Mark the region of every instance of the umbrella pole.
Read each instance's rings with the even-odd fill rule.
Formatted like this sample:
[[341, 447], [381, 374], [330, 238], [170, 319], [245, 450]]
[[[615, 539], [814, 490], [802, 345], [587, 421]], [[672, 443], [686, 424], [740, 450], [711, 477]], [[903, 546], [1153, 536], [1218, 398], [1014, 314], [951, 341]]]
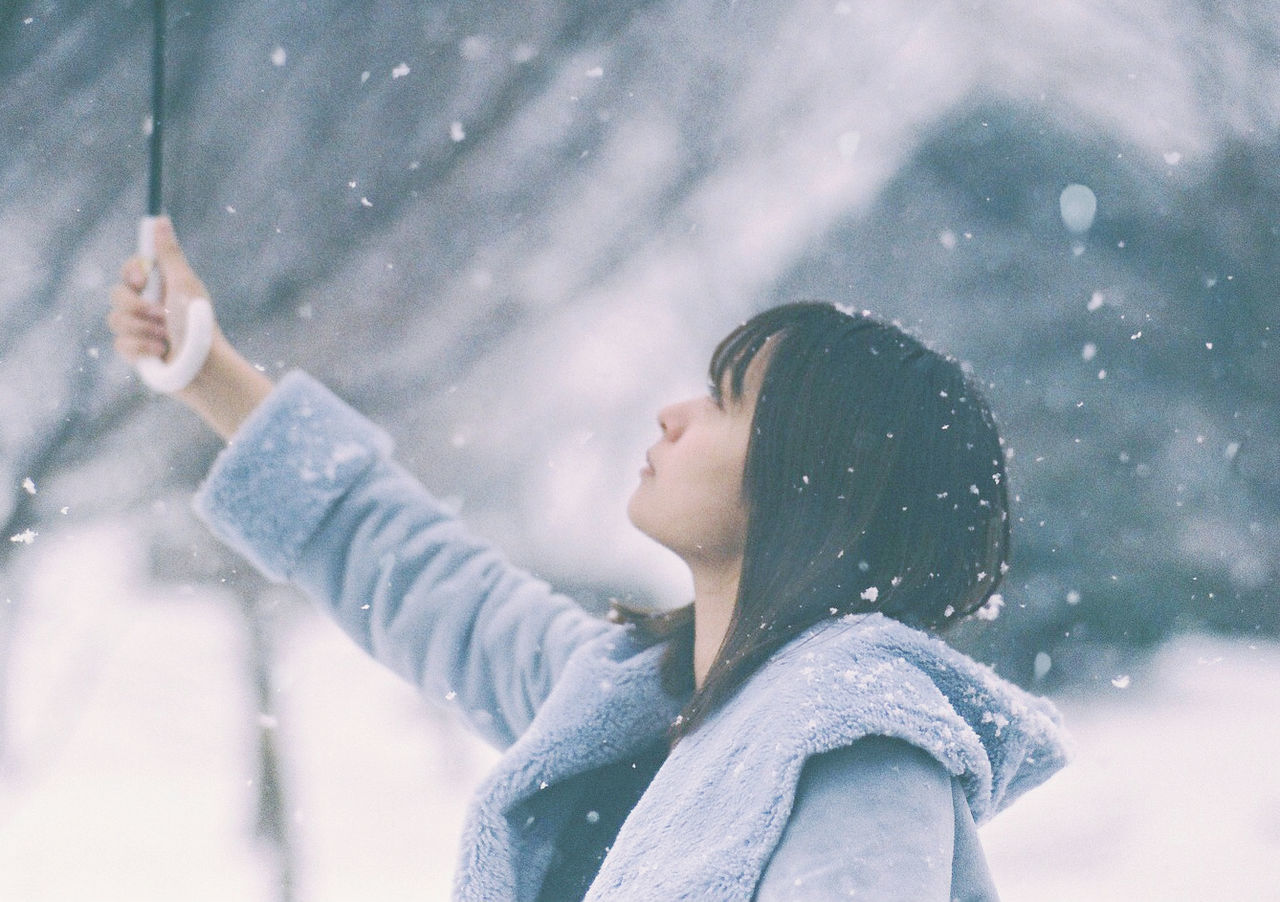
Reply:
[[164, 56], [165, 9], [163, 0], [152, 0], [151, 100], [148, 142], [148, 185], [146, 214], [140, 222], [138, 236], [138, 253], [150, 266], [148, 279], [142, 293], [143, 298], [153, 303], [159, 303], [161, 286], [158, 270], [153, 265], [155, 256], [154, 241], [155, 220], [163, 213], [162, 190], [163, 130], [165, 117]]
[[149, 137], [149, 172], [147, 206], [147, 215], [154, 218], [162, 214], [162, 165], [163, 129], [165, 122], [164, 101], [165, 97], [164, 74], [165, 5], [163, 0], [153, 0], [153, 34], [151, 76], [151, 129]]
[[[138, 236], [138, 254], [149, 264], [149, 274], [141, 296], [152, 303], [161, 304], [161, 275], [155, 263], [155, 223], [163, 210], [162, 187], [163, 136], [165, 121], [165, 6], [163, 0], [153, 0], [153, 30], [151, 80], [152, 86], [150, 123], [147, 210], [139, 225]], [[184, 389], [202, 368], [211, 347], [214, 323], [212, 309], [207, 299], [199, 298], [191, 301], [187, 309], [186, 325], [180, 346], [172, 351], [167, 361], [156, 358], [142, 358], [135, 362], [135, 368], [145, 383], [155, 391], [169, 393]]]

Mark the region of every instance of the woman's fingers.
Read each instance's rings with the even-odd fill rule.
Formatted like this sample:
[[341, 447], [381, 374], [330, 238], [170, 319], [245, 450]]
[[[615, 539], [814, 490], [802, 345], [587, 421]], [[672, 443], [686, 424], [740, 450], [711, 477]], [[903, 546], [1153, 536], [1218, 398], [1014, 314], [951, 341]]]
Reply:
[[166, 317], [163, 309], [142, 299], [138, 294], [126, 286], [118, 285], [111, 292], [112, 307], [107, 320], [114, 330], [117, 324], [124, 327], [133, 322], [147, 322], [153, 324], [162, 330], [166, 329]]
[[168, 350], [168, 342], [161, 339], [131, 336], [117, 335], [114, 341], [114, 347], [117, 353], [127, 361], [134, 362], [143, 357], [163, 358]]
[[150, 267], [149, 263], [141, 258], [136, 256], [129, 259], [123, 264], [120, 275], [121, 282], [138, 292], [142, 290], [146, 283]]
[[169, 334], [163, 310], [145, 301], [127, 284], [119, 284], [111, 292], [112, 307], [107, 317], [107, 324], [115, 336], [115, 347], [120, 354], [131, 361], [143, 356], [162, 357], [168, 352]]
[[[115, 337], [115, 347], [120, 355], [132, 363], [141, 357], [168, 358], [173, 350], [183, 348], [191, 304], [197, 298], [208, 298], [208, 291], [187, 261], [177, 238], [171, 221], [166, 217], [158, 217], [154, 224], [154, 262], [135, 255], [121, 266], [119, 283], [111, 290], [111, 310], [107, 317], [108, 324]], [[153, 274], [159, 277], [159, 304], [143, 299], [141, 293]]]
[[118, 336], [133, 336], [154, 338], [161, 341], [168, 341], [168, 331], [163, 322], [159, 323], [148, 317], [138, 317], [119, 311], [112, 311], [108, 317], [108, 324], [114, 334]]

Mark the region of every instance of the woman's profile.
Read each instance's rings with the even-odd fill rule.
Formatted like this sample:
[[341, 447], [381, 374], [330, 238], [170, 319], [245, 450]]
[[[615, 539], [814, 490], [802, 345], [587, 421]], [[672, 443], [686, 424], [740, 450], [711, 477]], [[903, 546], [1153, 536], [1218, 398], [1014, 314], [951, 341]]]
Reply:
[[[627, 511], [634, 526], [681, 557], [693, 576], [694, 598], [687, 607], [657, 615], [619, 609], [608, 619], [593, 617], [471, 534], [393, 460], [386, 435], [308, 376], [294, 371], [274, 386], [217, 332], [205, 367], [176, 395], [229, 441], [196, 497], [196, 510], [215, 533], [271, 578], [298, 584], [367, 652], [435, 699], [449, 699], [504, 755], [476, 796], [465, 830], [453, 894], [459, 900], [912, 900], [995, 900], [976, 827], [1063, 766], [1065, 741], [1055, 709], [947, 645], [938, 635], [964, 618], [996, 611], [1008, 554], [1010, 520], [1003, 448], [988, 406], [959, 365], [886, 322], [824, 303], [798, 303], [766, 310], [731, 331], [711, 355], [708, 394], [665, 406]], [[123, 358], [162, 357], [181, 339], [139, 294], [148, 272], [137, 258], [126, 263], [108, 318]], [[206, 291], [184, 258], [167, 219], [157, 227], [157, 258], [170, 322]]]

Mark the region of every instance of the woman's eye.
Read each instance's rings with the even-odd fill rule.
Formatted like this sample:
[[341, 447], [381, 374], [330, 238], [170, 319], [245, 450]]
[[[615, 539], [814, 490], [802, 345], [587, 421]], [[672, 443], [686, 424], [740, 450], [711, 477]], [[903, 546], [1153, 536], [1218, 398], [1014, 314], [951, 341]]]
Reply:
[[708, 380], [707, 389], [708, 396], [715, 406], [721, 409], [724, 409], [724, 399], [720, 386]]

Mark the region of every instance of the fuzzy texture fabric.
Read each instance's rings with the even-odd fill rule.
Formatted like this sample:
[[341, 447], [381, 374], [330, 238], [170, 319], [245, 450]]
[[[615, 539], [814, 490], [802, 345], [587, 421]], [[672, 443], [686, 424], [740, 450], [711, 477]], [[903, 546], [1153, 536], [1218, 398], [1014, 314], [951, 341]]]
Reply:
[[[552, 851], [559, 809], [556, 793], [570, 778], [639, 750], [662, 735], [685, 702], [662, 691], [658, 670], [663, 647], [641, 647], [632, 629], [594, 619], [470, 535], [428, 492], [390, 460], [387, 437], [308, 377], [294, 373], [256, 410], [218, 460], [195, 505], [214, 531], [273, 578], [294, 580], [327, 608], [354, 639], [396, 672], [422, 686], [425, 694], [457, 705], [506, 754], [481, 788], [467, 822], [454, 897], [465, 900], [521, 900], [535, 897]], [[824, 621], [774, 655], [722, 709], [676, 746], [628, 818], [587, 896], [587, 900], [752, 899], [788, 824], [805, 762], [868, 737], [892, 737], [928, 753], [964, 792], [955, 815], [984, 821], [1064, 765], [1065, 740], [1053, 706], [1018, 689], [941, 641], [877, 614]]]

